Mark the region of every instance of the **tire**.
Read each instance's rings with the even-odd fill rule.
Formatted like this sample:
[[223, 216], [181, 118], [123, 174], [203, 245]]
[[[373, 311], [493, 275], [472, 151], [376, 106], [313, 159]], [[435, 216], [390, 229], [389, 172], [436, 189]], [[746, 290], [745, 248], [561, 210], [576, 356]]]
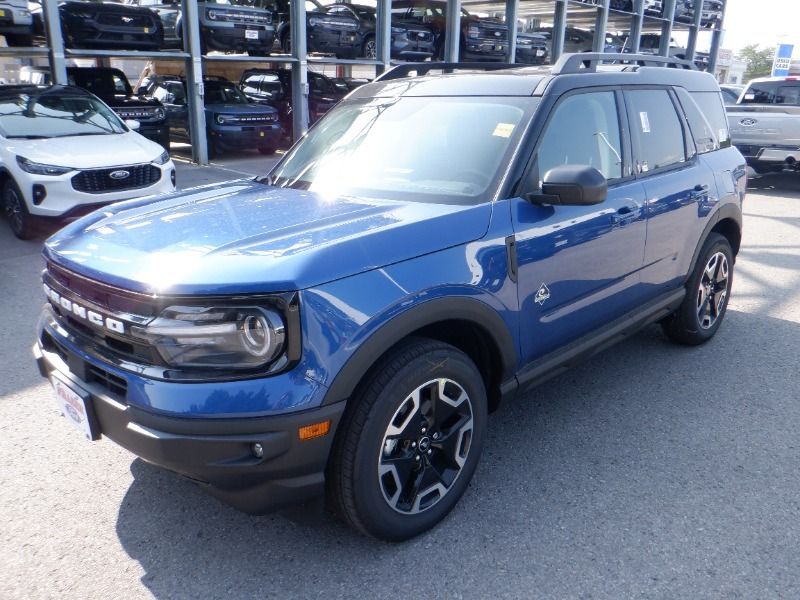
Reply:
[[8, 47], [33, 47], [33, 34], [6, 34], [5, 36]]
[[686, 345], [700, 345], [711, 339], [719, 328], [725, 315], [729, 299], [733, 277], [734, 258], [730, 244], [724, 236], [712, 232], [706, 241], [701, 251], [693, 272], [686, 285], [687, 293], [680, 307], [661, 323], [663, 330], [672, 341]]
[[351, 526], [363, 533], [387, 541], [402, 541], [413, 537], [433, 527], [451, 511], [467, 487], [479, 460], [486, 428], [487, 402], [483, 380], [474, 363], [458, 349], [442, 342], [420, 338], [410, 338], [381, 359], [350, 402], [337, 435], [328, 468], [328, 497], [336, 510]]
[[374, 36], [368, 36], [364, 42], [362, 50], [362, 57], [366, 59], [375, 60], [377, 57], [377, 49], [376, 40]]
[[30, 239], [33, 235], [33, 220], [27, 208], [25, 201], [19, 188], [13, 180], [9, 179], [3, 186], [2, 195], [2, 199], [3, 211], [12, 231], [17, 238], [24, 240]]
[[280, 43], [281, 49], [284, 54], [291, 54], [291, 34], [287, 31], [280, 37]]
[[258, 152], [263, 155], [271, 155], [275, 154], [276, 150], [276, 148], [272, 146], [261, 146], [263, 147], [258, 147]]

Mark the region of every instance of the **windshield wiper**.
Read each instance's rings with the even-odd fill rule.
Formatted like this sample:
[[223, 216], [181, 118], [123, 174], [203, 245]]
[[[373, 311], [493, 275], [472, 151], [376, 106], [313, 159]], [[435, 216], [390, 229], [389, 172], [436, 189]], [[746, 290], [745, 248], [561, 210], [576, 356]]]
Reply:
[[49, 136], [41, 135], [15, 135], [13, 136], [6, 136], [7, 139], [31, 139], [29, 140], [38, 139], [48, 139]]
[[79, 137], [83, 136], [104, 135], [108, 135], [114, 132], [105, 132], [105, 129], [100, 132], [85, 132], [55, 136], [54, 137], [62, 138], [63, 137]]

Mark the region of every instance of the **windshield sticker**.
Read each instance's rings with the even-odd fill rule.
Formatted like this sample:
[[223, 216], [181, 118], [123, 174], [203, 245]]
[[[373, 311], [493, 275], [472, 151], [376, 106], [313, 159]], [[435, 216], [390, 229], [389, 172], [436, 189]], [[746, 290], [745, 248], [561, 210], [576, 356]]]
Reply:
[[492, 135], [497, 137], [508, 138], [510, 137], [514, 129], [515, 125], [508, 123], [498, 123]]
[[641, 125], [643, 133], [649, 133], [651, 132], [648, 114], [645, 110], [639, 113], [640, 117]]

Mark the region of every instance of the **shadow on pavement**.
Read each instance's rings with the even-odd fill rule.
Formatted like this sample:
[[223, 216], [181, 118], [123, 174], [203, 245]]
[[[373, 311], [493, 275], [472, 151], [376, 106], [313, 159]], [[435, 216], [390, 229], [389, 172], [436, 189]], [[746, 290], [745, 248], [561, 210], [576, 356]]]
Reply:
[[[424, 589], [426, 597], [526, 596], [534, 588], [541, 597], [581, 596], [616, 597], [641, 588], [647, 597], [693, 597], [700, 589], [724, 591], [737, 580], [737, 594], [751, 595], [741, 582], [748, 581], [754, 595], [767, 594], [790, 575], [775, 572], [752, 545], [787, 544], [797, 526], [800, 480], [773, 479], [800, 461], [800, 412], [792, 377], [800, 350], [800, 324], [731, 310], [713, 342], [693, 349], [670, 344], [655, 326], [505, 406], [490, 419], [490, 432], [480, 467], [466, 495], [448, 519], [431, 533], [401, 545], [382, 544], [355, 534], [323, 510], [321, 502], [262, 517], [249, 517], [221, 504], [194, 485], [137, 460], [131, 466], [134, 479], [118, 512], [117, 533], [124, 548], [145, 570], [142, 580], [155, 597], [286, 597], [336, 596], [395, 597]], [[614, 574], [624, 572], [629, 579], [623, 582]]]

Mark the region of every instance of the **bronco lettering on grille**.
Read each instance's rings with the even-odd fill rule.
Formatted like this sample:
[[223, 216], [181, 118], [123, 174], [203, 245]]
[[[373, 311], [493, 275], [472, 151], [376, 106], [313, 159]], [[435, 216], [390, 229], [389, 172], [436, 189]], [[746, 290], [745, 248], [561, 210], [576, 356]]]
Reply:
[[106, 329], [119, 334], [125, 334], [125, 326], [122, 321], [105, 316], [95, 311], [89, 309], [61, 295], [47, 285], [43, 285], [43, 287], [46, 297], [55, 305], [79, 319], [86, 321], [94, 326]]

